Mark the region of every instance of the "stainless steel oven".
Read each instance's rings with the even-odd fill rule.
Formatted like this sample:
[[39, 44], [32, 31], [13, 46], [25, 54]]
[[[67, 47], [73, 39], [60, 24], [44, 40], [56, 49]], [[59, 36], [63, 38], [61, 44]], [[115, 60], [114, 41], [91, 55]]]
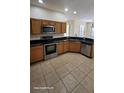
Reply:
[[58, 55], [57, 50], [57, 43], [51, 43], [49, 44], [45, 44], [44, 47], [45, 59], [47, 59], [55, 57]]

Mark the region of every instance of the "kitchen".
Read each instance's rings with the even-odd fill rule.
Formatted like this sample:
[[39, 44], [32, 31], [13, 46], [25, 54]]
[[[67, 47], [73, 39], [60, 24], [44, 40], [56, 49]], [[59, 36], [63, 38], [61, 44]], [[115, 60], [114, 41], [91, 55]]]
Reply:
[[[81, 92], [88, 93], [93, 93], [94, 90], [93, 85], [94, 79], [93, 75], [94, 71], [94, 64], [93, 60], [94, 54], [94, 38], [93, 40], [94, 35], [93, 31], [94, 25], [93, 18], [93, 0], [84, 1], [78, 0], [72, 3], [68, 4], [71, 0], [60, 2], [62, 1], [52, 0], [31, 0], [30, 11], [31, 11], [30, 18], [30, 55], [31, 73], [30, 71], [31, 77], [31, 93], [83, 93]], [[88, 1], [92, 2], [90, 4], [92, 7], [88, 8], [86, 13], [82, 8], [82, 4], [85, 3], [89, 5]], [[76, 4], [80, 5], [76, 8], [74, 7], [75, 3]], [[67, 3], [69, 8], [63, 7], [66, 5], [67, 7]], [[87, 15], [88, 16], [85, 16], [85, 12]], [[85, 8], [87, 7], [84, 4]]]

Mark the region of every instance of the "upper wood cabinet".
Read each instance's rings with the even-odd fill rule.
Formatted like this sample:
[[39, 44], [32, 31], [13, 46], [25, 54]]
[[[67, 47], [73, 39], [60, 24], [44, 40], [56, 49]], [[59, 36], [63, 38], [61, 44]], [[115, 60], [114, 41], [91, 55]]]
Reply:
[[55, 26], [56, 22], [54, 21], [46, 20], [42, 20], [42, 24], [45, 26], [50, 25], [51, 26]]
[[66, 33], [66, 23], [62, 23], [62, 33]]
[[30, 62], [33, 63], [37, 61], [43, 60], [43, 45], [40, 45], [32, 47], [30, 49]]
[[56, 29], [56, 33], [60, 34], [58, 33], [62, 34], [60, 33], [66, 33], [66, 23], [60, 22], [56, 22], [56, 27], [55, 25]]
[[69, 51], [74, 52], [80, 52], [81, 48], [81, 43], [78, 41], [69, 41]]
[[64, 22], [58, 22], [49, 20], [39, 19], [35, 19], [31, 18], [30, 24], [32, 25], [30, 25], [31, 29], [31, 34], [33, 35], [38, 34], [38, 35], [42, 34], [43, 30], [42, 32], [43, 28], [42, 30], [43, 26], [54, 26], [55, 28], [56, 34], [59, 34], [66, 33], [66, 23]]
[[60, 22], [56, 22], [56, 26], [55, 27], [56, 33], [60, 34], [62, 31], [61, 27], [62, 29], [62, 27]]
[[42, 30], [41, 32], [41, 20], [35, 19], [31, 19], [30, 23], [32, 24], [30, 24], [31, 28], [31, 34], [41, 34]]
[[42, 24], [43, 26], [46, 25], [44, 26], [48, 25], [48, 20], [42, 20]]
[[55, 26], [56, 24], [56, 22], [54, 21], [50, 21], [48, 22], [50, 26]]

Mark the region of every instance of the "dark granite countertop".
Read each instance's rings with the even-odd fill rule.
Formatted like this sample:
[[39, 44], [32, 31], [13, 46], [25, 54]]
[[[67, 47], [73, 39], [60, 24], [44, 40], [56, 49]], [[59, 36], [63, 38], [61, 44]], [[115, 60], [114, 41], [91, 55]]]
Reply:
[[45, 44], [54, 43], [58, 43], [65, 40], [78, 40], [82, 43], [84, 43], [90, 45], [94, 44], [94, 40], [89, 38], [73, 37], [59, 37], [59, 38], [45, 39], [34, 40], [30, 40], [30, 45], [31, 47], [39, 44], [39, 45], [42, 44], [40, 45]]

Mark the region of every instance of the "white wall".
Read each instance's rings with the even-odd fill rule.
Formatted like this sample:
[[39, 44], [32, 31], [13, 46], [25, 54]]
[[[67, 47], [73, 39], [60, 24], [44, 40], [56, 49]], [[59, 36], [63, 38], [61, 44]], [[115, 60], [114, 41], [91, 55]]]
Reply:
[[30, 17], [32, 18], [45, 19], [57, 21], [66, 21], [66, 18], [64, 14], [59, 12], [54, 11], [47, 9], [36, 6], [31, 5], [30, 8]]

